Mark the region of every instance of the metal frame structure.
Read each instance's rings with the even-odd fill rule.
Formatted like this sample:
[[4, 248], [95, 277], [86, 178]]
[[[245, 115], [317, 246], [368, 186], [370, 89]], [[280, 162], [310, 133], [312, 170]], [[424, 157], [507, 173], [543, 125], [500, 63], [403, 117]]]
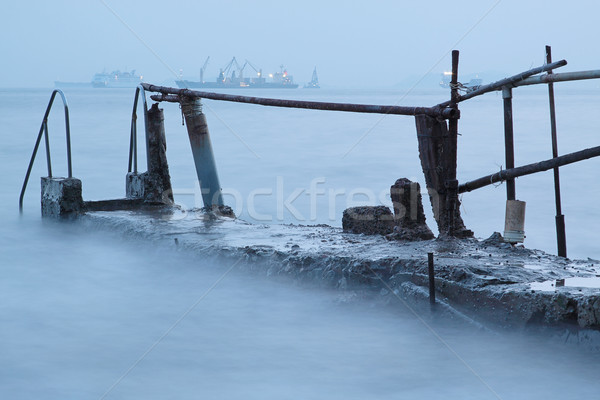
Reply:
[[32, 154], [21, 191], [19, 199], [19, 209], [22, 213], [23, 205], [23, 201], [29, 178], [37, 153], [41, 141], [42, 135], [44, 135], [45, 141], [48, 177], [52, 178], [52, 172], [50, 150], [48, 128], [48, 117], [57, 94], [59, 94], [63, 102], [65, 119], [66, 135], [68, 178], [72, 178], [72, 168], [71, 149], [70, 134], [69, 111], [66, 97], [60, 89], [55, 89], [53, 91], [44, 115]]
[[[129, 154], [128, 169], [128, 173], [134, 172], [136, 175], [138, 172], [138, 167], [137, 160], [138, 162], [137, 151], [137, 110], [138, 100], [141, 92], [142, 100], [145, 126], [147, 126], [148, 111], [145, 91], [142, 85], [138, 85], [135, 92], [134, 101], [131, 120], [130, 143]], [[133, 172], [132, 169], [132, 163], [133, 165]]]

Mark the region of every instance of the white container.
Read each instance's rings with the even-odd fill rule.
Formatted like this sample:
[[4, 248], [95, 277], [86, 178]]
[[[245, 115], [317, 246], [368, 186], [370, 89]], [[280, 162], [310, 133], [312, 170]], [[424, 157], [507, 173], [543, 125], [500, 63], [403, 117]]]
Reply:
[[510, 243], [523, 243], [525, 236], [524, 227], [526, 203], [524, 201], [514, 200], [507, 200], [506, 207], [504, 237], [504, 241]]

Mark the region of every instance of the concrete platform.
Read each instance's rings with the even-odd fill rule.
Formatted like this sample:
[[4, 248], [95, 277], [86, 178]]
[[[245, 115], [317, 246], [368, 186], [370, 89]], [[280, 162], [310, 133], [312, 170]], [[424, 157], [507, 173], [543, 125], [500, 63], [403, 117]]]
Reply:
[[596, 260], [569, 260], [550, 255], [541, 251], [512, 246], [494, 237], [484, 240], [471, 239], [433, 240], [414, 242], [390, 241], [381, 236], [369, 236], [344, 233], [341, 229], [327, 226], [269, 225], [255, 225], [229, 218], [210, 218], [200, 212], [184, 212], [175, 208], [162, 208], [148, 211], [91, 212], [80, 218], [80, 222], [142, 239], [164, 243], [207, 257], [214, 257], [230, 263], [241, 258], [245, 267], [269, 276], [289, 276], [300, 282], [381, 298], [398, 296], [426, 303], [427, 273], [427, 252], [435, 252], [436, 290], [441, 303], [478, 321], [511, 330], [536, 326], [556, 328], [570, 332], [585, 332], [600, 343], [600, 262]]

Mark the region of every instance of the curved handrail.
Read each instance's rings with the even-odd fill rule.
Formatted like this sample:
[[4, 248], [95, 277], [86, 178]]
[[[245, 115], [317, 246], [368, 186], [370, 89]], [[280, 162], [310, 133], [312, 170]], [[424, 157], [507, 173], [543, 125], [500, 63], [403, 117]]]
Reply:
[[51, 97], [45, 112], [44, 116], [36, 141], [21, 191], [19, 201], [19, 209], [22, 213], [24, 196], [30, 175], [37, 153], [42, 136], [43, 134], [45, 138], [48, 177], [52, 177], [52, 173], [50, 153], [48, 129], [47, 124], [50, 111], [57, 93], [59, 94], [62, 100], [64, 108], [66, 133], [67, 155], [68, 177], [72, 178], [71, 144], [70, 141], [70, 129], [68, 103], [64, 94], [60, 89], [55, 89], [52, 93]]
[[147, 104], [145, 91], [141, 84], [136, 88], [132, 113], [131, 125], [130, 140], [129, 158], [128, 167], [128, 173], [132, 172], [132, 160], [133, 162], [133, 171], [136, 175], [138, 171], [137, 166], [137, 106], [140, 93], [141, 92], [143, 102], [144, 120], [145, 126], [147, 123]]

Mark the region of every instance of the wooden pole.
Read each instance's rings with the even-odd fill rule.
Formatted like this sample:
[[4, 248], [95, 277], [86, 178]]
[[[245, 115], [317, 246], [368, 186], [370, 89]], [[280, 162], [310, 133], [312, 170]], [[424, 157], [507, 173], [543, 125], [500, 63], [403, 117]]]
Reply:
[[[565, 223], [561, 208], [561, 198], [560, 185], [559, 166], [553, 167], [554, 179], [555, 203], [556, 211], [556, 215], [555, 219], [557, 240], [558, 255], [567, 258], [566, 240]], [[553, 158], [558, 158], [557, 132], [556, 119], [553, 82], [548, 83], [549, 102], [551, 129], [552, 151]], [[546, 46], [546, 62], [551, 64], [552, 60], [550, 46]], [[547, 74], [552, 74], [551, 69]]]
[[[420, 159], [425, 178], [427, 188], [440, 235], [465, 238], [473, 236], [473, 232], [465, 228], [464, 223], [460, 215], [460, 203], [458, 197], [458, 183], [456, 179], [457, 159], [457, 148], [458, 118], [449, 119], [448, 124], [443, 120], [426, 115], [417, 115], [415, 118]], [[458, 70], [458, 62], [459, 54], [457, 50], [452, 52], [452, 66], [453, 76], [451, 82], [451, 99], [456, 100], [458, 96], [457, 78]], [[449, 109], [455, 110], [456, 116], [460, 114], [454, 102]]]
[[153, 201], [168, 204], [173, 204], [173, 195], [168, 164], [166, 154], [166, 140], [163, 109], [158, 108], [158, 103], [154, 103], [147, 113], [146, 137], [147, 159], [147, 173], [145, 193], [146, 201]]

